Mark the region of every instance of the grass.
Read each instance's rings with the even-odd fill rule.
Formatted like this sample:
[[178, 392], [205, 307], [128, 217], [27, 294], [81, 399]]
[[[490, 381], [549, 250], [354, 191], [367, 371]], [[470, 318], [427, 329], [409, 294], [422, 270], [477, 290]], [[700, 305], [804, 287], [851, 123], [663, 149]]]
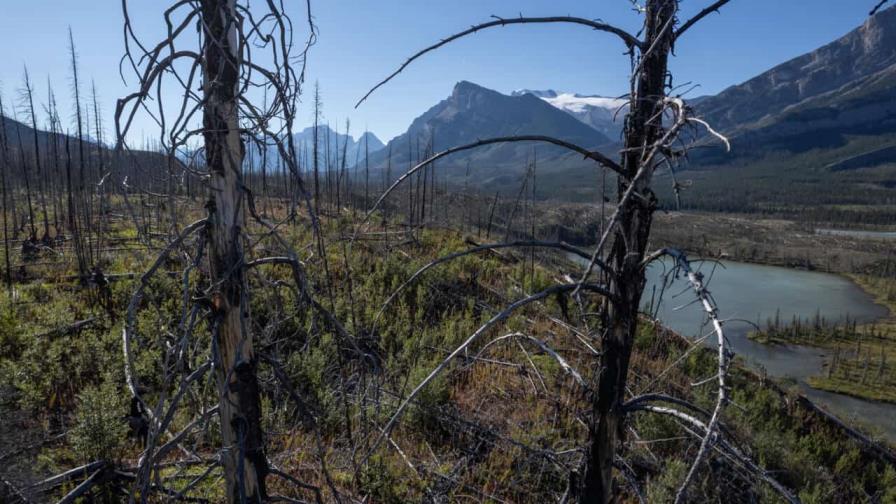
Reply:
[[[487, 340], [517, 330], [535, 336], [565, 356], [586, 379], [591, 379], [597, 360], [563, 321], [565, 310], [557, 298], [531, 305], [488, 335], [427, 388], [385, 444], [360, 468], [359, 461], [404, 394], [500, 306], [546, 286], [557, 276], [546, 256], [533, 265], [490, 254], [470, 256], [435, 268], [401, 294], [373, 328], [372, 321], [389, 293], [432, 258], [468, 248], [459, 232], [424, 228], [414, 239], [360, 240], [345, 257], [340, 242], [348, 230], [340, 218], [323, 222], [328, 244], [328, 277], [310, 251], [305, 259], [319, 295], [353, 334], [363, 335], [381, 359], [376, 370], [347, 353], [332, 330], [294, 305], [291, 289], [271, 287], [290, 280], [288, 272], [272, 267], [250, 278], [253, 289], [252, 316], [260, 346], [279, 354], [285, 371], [307, 404], [300, 410], [275, 388], [266, 388], [263, 408], [268, 456], [280, 470], [321, 489], [327, 502], [330, 485], [373, 502], [418, 502], [437, 491], [446, 500], [545, 502], [560, 494], [588, 436], [582, 420], [591, 411], [588, 396], [539, 348], [509, 342], [491, 347], [479, 360], [471, 359]], [[108, 448], [103, 423], [78, 413], [82, 404], [101, 403], [110, 422], [126, 413], [123, 405], [103, 401], [123, 389], [120, 318], [135, 280], [113, 282], [107, 308], [83, 301], [85, 289], [74, 284], [33, 282], [16, 284], [17, 300], [0, 299], [0, 382], [5, 384], [2, 406], [27, 414], [26, 428], [48, 434], [73, 430], [81, 436], [17, 453], [42, 476], [77, 465], [99, 448], [114, 451], [122, 466], [133, 465], [140, 448], [123, 440]], [[857, 502], [871, 495], [883, 502], [896, 502], [896, 473], [818, 417], [795, 406], [791, 396], [758, 381], [752, 373], [735, 364], [731, 377], [732, 406], [723, 420], [755, 459], [808, 502]], [[690, 385], [714, 371], [714, 355], [649, 323], [641, 324], [631, 365], [631, 391], [668, 393], [710, 408], [714, 398], [710, 388]], [[634, 434], [625, 442], [622, 455], [633, 462], [647, 494], [660, 501], [673, 492], [697, 446], [675, 421], [640, 413], [630, 419]], [[161, 276], [148, 287], [137, 328], [143, 350], [135, 361], [151, 401], [161, 352], [150, 336], [177, 326], [180, 316], [181, 279]], [[736, 497], [761, 502], [776, 502], [767, 488], [744, 481], [738, 468], [718, 457], [711, 468], [724, 473], [720, 489], [708, 470], [695, 482], [695, 499], [713, 501]], [[111, 254], [105, 264], [106, 272], [143, 271], [152, 257], [152, 251]], [[168, 467], [157, 473], [173, 490], [183, 489], [202, 466]], [[214, 458], [218, 442], [214, 427], [203, 435], [188, 436], [184, 443], [203, 457]], [[102, 321], [74, 336], [40, 338], [45, 331], [94, 315]], [[217, 501], [221, 494], [218, 468], [189, 495]], [[214, 387], [200, 389], [173, 423], [175, 432], [190, 421], [189, 404], [214, 401]], [[271, 492], [312, 502], [314, 494], [272, 477]], [[285, 238], [297, 246], [310, 241], [305, 225], [284, 226]], [[195, 332], [197, 349], [208, 345], [202, 321]], [[299, 420], [303, 410], [316, 418], [313, 429]], [[70, 262], [54, 273], [54, 280], [72, 272]], [[263, 368], [262, 382], [267, 387], [276, 380]], [[165, 269], [176, 270], [184, 266], [175, 257]]]

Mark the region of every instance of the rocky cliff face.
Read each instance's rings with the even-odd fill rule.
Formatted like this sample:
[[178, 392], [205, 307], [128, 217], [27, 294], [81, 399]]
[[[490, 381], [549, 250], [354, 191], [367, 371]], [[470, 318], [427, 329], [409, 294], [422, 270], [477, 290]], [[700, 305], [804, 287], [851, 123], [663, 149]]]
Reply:
[[728, 130], [745, 126], [804, 102], [838, 90], [844, 86], [857, 84], [880, 72], [885, 71], [896, 65], [896, 9], [890, 8], [868, 19], [863, 25], [837, 40], [818, 49], [777, 66], [766, 72], [743, 83], [729, 88], [718, 95], [704, 99], [698, 107], [702, 115], [718, 128]]

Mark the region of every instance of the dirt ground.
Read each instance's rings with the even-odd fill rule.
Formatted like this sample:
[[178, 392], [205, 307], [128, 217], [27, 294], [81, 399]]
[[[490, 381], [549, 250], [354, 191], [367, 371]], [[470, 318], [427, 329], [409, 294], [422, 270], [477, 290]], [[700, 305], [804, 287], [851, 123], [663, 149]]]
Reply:
[[896, 267], [896, 240], [892, 239], [843, 236], [816, 233], [815, 226], [788, 220], [759, 218], [755, 216], [671, 212], [658, 214], [651, 238], [655, 244], [665, 246], [676, 246], [703, 254], [751, 262], [844, 273], [879, 273], [881, 269]]

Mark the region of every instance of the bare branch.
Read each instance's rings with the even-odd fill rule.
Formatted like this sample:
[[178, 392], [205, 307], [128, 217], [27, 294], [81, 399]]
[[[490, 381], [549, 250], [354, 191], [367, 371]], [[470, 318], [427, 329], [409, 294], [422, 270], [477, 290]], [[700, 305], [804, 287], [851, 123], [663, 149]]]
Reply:
[[86, 479], [67, 494], [57, 503], [60, 504], [71, 504], [75, 502], [77, 498], [83, 495], [102, 480], [106, 467], [102, 467], [94, 472]]
[[107, 465], [105, 461], [98, 460], [69, 470], [41, 481], [31, 486], [29, 489], [41, 489], [45, 490], [54, 488], [64, 483], [84, 476], [95, 472], [102, 469]]
[[889, 1], [890, 0], [880, 0], [878, 4], [870, 11], [869, 16], [873, 16], [874, 15], [882, 9]]
[[[635, 174], [628, 183], [628, 186], [619, 198], [609, 222], [605, 227], [600, 239], [591, 256], [590, 260], [579, 281], [581, 283], [585, 282], [592, 272], [606, 243], [625, 213], [630, 211], [629, 202], [635, 196], [638, 183], [643, 179], [647, 179], [653, 174], [653, 162], [658, 152], [667, 146], [677, 135], [687, 122], [687, 110], [682, 99], [666, 97], [664, 101], [665, 105], [672, 108], [677, 116], [674, 123], [661, 138], [651, 145], [642, 147], [642, 153], [638, 168]], [[660, 117], [665, 110], [665, 108], [658, 113]]]
[[620, 165], [599, 152], [589, 150], [566, 141], [543, 135], [518, 135], [520, 136], [497, 137], [478, 141], [458, 147], [453, 147], [435, 154], [416, 165], [400, 177], [382, 194], [368, 211], [363, 222], [366, 222], [387, 196], [404, 181], [418, 171], [435, 161], [439, 159], [455, 153], [497, 143], [522, 142], [530, 141], [550, 143], [582, 154], [586, 158], [591, 159], [619, 174], [625, 176]]
[[[754, 463], [751, 459], [725, 440], [719, 440], [718, 446], [714, 447], [729, 456], [747, 468], [750, 472], [766, 482], [788, 502], [792, 504], [800, 504], [800, 499], [763, 469]], [[687, 414], [673, 408], [645, 404], [641, 403], [633, 407], [631, 411], [648, 411], [674, 417], [700, 432], [695, 433], [689, 429], [685, 429], [694, 435], [706, 438], [709, 432], [708, 425], [692, 415]]]
[[683, 252], [673, 249], [666, 249], [665, 254], [673, 258], [676, 262], [676, 267], [684, 272], [697, 298], [700, 302], [716, 333], [718, 344], [718, 365], [716, 378], [718, 383], [717, 398], [716, 403], [697, 454], [694, 458], [687, 476], [677, 492], [675, 502], [679, 504], [685, 499], [687, 488], [695, 476], [698, 467], [716, 438], [715, 430], [719, 424], [722, 410], [727, 402], [726, 378], [729, 364], [729, 352], [726, 347], [726, 340], [721, 322], [718, 317], [718, 310], [704, 284], [703, 275], [699, 272], [692, 271], [688, 260]]
[[725, 146], [727, 152], [731, 152], [731, 145], [729, 139], [724, 135], [719, 132], [713, 128], [710, 124], [703, 120], [695, 117], [690, 117], [687, 121], [695, 122], [705, 127], [711, 135], [719, 139]]
[[369, 97], [372, 93], [395, 77], [414, 61], [426, 54], [465, 36], [473, 34], [488, 28], [516, 24], [570, 23], [582, 25], [593, 28], [595, 30], [615, 34], [622, 40], [629, 49], [636, 47], [641, 48], [642, 42], [632, 35], [621, 29], [611, 25], [597, 21], [582, 18], [567, 16], [554, 16], [552, 17], [522, 17], [506, 19], [498, 18], [492, 21], [475, 25], [468, 29], [450, 36], [418, 52], [406, 60], [398, 69], [367, 92], [356, 104], [356, 108]]
[[477, 359], [483, 354], [487, 348], [499, 342], [513, 338], [521, 338], [533, 343], [555, 360], [567, 374], [571, 376], [577, 384], [587, 390], [588, 386], [578, 371], [574, 368], [561, 356], [544, 342], [532, 336], [519, 332], [515, 332], [500, 337], [493, 340], [484, 346], [473, 358]]
[[[542, 247], [559, 249], [576, 255], [585, 259], [590, 259], [590, 255], [586, 252], [563, 242], [549, 242], [529, 240], [527, 241], [517, 241], [511, 242], [480, 245], [469, 249], [444, 256], [429, 263], [418, 270], [407, 280], [397, 287], [384, 303], [374, 318], [373, 326], [376, 326], [377, 322], [386, 309], [397, 296], [401, 292], [423, 274], [430, 269], [440, 264], [485, 250], [492, 250], [502, 248]], [[600, 260], [596, 264], [606, 271], [610, 271], [608, 266]]]
[[[138, 286], [132, 295], [127, 311], [126, 320], [122, 332], [124, 358], [126, 382], [132, 396], [143, 403], [139, 393], [139, 383], [135, 371], [132, 352], [130, 346], [131, 338], [136, 329], [136, 312], [149, 281], [171, 252], [189, 236], [199, 230], [204, 229], [207, 223], [206, 219], [200, 219], [186, 227], [164, 250], [160, 252], [152, 265], [141, 277]], [[148, 412], [150, 408], [144, 408]]]
[[711, 5], [705, 8], [696, 15], [688, 20], [679, 28], [675, 31], [674, 38], [676, 40], [686, 31], [705, 17], [714, 12], [719, 12], [720, 8], [730, 2], [732, 0], [718, 0]]

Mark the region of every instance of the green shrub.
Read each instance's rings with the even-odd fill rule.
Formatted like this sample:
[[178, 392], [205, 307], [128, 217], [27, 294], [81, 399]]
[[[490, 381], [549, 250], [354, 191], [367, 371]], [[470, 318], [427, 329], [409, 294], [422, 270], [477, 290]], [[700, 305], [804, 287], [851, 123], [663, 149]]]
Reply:
[[69, 439], [77, 455], [84, 461], [104, 460], [113, 461], [121, 458], [126, 439], [127, 427], [122, 417], [127, 413], [124, 393], [115, 382], [107, 377], [99, 386], [87, 386], [78, 396], [74, 425], [69, 434]]

